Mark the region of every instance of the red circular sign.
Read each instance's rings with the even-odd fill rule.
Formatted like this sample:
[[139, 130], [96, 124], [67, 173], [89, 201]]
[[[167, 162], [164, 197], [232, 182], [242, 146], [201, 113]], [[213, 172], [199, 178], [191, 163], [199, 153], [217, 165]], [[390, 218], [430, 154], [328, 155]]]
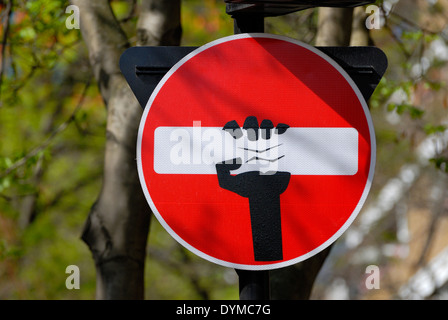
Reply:
[[367, 106], [359, 90], [344, 70], [330, 58], [315, 48], [292, 39], [268, 34], [241, 34], [220, 39], [197, 49], [177, 63], [165, 76], [154, 91], [147, 104], [140, 125], [137, 152], [138, 169], [143, 190], [154, 214], [168, 232], [185, 247], [202, 257], [215, 263], [239, 269], [262, 270], [287, 266], [311, 257], [331, 244], [348, 228], [360, 210], [368, 194], [373, 176], [375, 160], [375, 135]]

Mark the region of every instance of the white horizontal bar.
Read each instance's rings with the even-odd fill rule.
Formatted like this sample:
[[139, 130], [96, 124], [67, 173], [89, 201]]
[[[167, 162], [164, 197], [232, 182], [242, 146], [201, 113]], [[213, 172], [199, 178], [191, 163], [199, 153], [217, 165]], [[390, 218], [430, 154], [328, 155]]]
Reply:
[[154, 170], [160, 174], [216, 174], [215, 164], [220, 162], [237, 158], [241, 159], [242, 165], [239, 169], [231, 172], [235, 174], [248, 171], [272, 172], [279, 171], [286, 171], [294, 175], [355, 175], [358, 170], [358, 133], [355, 128], [289, 128], [285, 133], [278, 135], [273, 132], [270, 139], [266, 140], [260, 137], [257, 141], [249, 141], [246, 130], [242, 130], [244, 135], [240, 139], [235, 139], [220, 127], [206, 127], [194, 126], [192, 127], [158, 127], [155, 131], [154, 140]]

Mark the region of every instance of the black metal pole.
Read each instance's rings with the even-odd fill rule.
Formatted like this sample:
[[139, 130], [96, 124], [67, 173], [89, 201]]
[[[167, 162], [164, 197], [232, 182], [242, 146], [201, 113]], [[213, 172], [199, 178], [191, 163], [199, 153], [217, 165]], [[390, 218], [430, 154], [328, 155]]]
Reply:
[[239, 296], [240, 300], [270, 300], [270, 295], [269, 271], [256, 271], [235, 269], [239, 277]]
[[226, 3], [226, 11], [234, 20], [234, 34], [245, 33], [264, 33], [264, 17], [263, 13], [247, 11], [252, 5], [244, 4], [240, 4]]
[[245, 33], [264, 33], [264, 17], [257, 14], [243, 13], [245, 14], [237, 14], [233, 16], [234, 20], [234, 34]]

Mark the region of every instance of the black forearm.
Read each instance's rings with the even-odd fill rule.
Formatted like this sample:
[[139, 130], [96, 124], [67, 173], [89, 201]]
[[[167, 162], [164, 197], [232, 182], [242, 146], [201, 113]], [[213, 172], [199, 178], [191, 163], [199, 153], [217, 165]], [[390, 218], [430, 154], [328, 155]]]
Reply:
[[281, 222], [280, 205], [280, 195], [272, 195], [269, 197], [250, 197], [249, 199], [252, 234], [254, 250], [255, 261], [274, 261], [283, 259], [282, 244]]

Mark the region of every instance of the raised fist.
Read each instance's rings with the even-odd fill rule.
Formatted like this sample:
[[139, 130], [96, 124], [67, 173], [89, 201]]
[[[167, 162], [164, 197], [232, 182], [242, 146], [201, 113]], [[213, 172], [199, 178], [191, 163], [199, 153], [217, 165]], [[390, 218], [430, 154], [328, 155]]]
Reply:
[[[235, 175], [231, 175], [231, 171], [241, 168], [242, 158], [235, 158], [216, 164], [216, 170], [220, 187], [235, 193], [241, 196], [249, 199], [251, 222], [254, 250], [254, 256], [256, 261], [275, 261], [283, 259], [281, 228], [280, 196], [287, 188], [290, 178], [290, 172], [272, 171], [267, 174], [259, 171], [251, 171], [245, 172]], [[251, 116], [247, 117], [242, 128], [240, 128], [236, 121], [230, 121], [223, 128], [236, 139], [241, 139], [245, 137], [250, 141], [256, 141], [260, 139], [268, 140], [272, 138], [274, 134], [279, 135], [284, 133], [290, 126], [283, 124], [278, 124], [275, 128], [271, 120], [263, 120], [259, 126], [256, 117]], [[258, 155], [248, 160], [279, 161], [283, 156], [268, 159], [260, 157]], [[251, 149], [256, 155], [266, 150]], [[247, 135], [244, 135], [242, 130], [246, 130]], [[270, 147], [273, 148], [278, 146], [276, 145]]]

